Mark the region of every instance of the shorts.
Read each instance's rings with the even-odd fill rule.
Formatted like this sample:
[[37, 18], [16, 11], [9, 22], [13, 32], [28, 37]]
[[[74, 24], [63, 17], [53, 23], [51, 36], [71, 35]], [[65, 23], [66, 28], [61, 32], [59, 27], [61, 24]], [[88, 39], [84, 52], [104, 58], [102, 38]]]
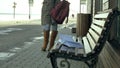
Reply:
[[53, 31], [57, 31], [58, 26], [56, 22], [52, 19], [52, 23], [47, 24], [43, 25], [43, 30], [47, 31], [52, 30]]

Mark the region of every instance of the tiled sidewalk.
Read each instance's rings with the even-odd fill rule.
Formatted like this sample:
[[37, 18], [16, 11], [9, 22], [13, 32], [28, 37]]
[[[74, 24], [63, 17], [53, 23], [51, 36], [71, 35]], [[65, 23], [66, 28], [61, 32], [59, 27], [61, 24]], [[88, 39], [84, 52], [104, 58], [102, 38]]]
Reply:
[[[4, 62], [4, 64], [0, 66], [0, 68], [52, 68], [49, 58], [46, 57], [48, 52], [43, 52], [40, 50], [41, 46], [40, 47], [41, 44], [37, 41], [35, 42], [29, 46], [29, 47], [24, 49], [20, 52], [8, 60]], [[71, 68], [72, 68], [76, 67], [74, 68], [84, 67], [84, 63], [80, 64], [81, 62], [74, 61], [70, 60], [72, 61], [69, 60], [71, 64]], [[58, 65], [60, 68], [68, 68], [66, 67], [61, 67]], [[58, 59], [58, 61], [62, 60], [60, 59]], [[57, 63], [59, 64], [59, 62]], [[76, 65], [77, 63], [77, 67]]]
[[[32, 43], [28, 45], [28, 44], [22, 49], [13, 56], [5, 60], [2, 60], [2, 63], [0, 64], [0, 68], [52, 68], [49, 58], [47, 58], [48, 51], [47, 53], [47, 51], [45, 52], [41, 51], [41, 47], [42, 45], [43, 39], [39, 39], [37, 40], [32, 42]], [[77, 68], [81, 67], [85, 68], [86, 67], [85, 64], [80, 62], [76, 61], [69, 60], [71, 65], [71, 67], [69, 68]], [[73, 34], [71, 32], [71, 29], [69, 28], [61, 28], [60, 30], [59, 28], [59, 33], [69, 34]], [[58, 61], [58, 64], [59, 68], [68, 68], [66, 67], [60, 67], [59, 64], [60, 64]], [[58, 59], [59, 62], [61, 59]]]
[[0, 68], [51, 68], [50, 62], [48, 58], [46, 58], [47, 52], [43, 52], [40, 50], [41, 46], [40, 45], [42, 44], [37, 41], [35, 42], [34, 43], [29, 45], [29, 47], [23, 49], [14, 56], [11, 58], [10, 57], [8, 61], [7, 59], [1, 67], [0, 65]]

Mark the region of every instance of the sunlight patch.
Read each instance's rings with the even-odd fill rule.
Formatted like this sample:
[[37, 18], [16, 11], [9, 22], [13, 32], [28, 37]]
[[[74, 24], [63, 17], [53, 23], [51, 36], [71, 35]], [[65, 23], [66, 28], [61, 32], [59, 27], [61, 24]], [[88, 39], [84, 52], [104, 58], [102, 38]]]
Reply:
[[16, 54], [14, 53], [12, 53], [0, 52], [0, 60], [4, 60]]
[[11, 52], [15, 52], [20, 51], [21, 48], [16, 47], [12, 49], [10, 49]]

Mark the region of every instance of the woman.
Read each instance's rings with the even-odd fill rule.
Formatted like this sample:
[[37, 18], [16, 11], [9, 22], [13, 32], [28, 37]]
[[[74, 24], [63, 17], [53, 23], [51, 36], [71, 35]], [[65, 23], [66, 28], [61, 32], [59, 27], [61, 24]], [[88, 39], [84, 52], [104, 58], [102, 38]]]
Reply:
[[42, 48], [42, 51], [46, 51], [46, 50], [49, 40], [50, 29], [52, 31], [50, 39], [50, 45], [48, 49], [48, 51], [51, 50], [52, 46], [53, 47], [55, 39], [57, 35], [58, 31], [57, 32], [57, 27], [58, 27], [54, 20], [51, 18], [50, 13], [51, 10], [55, 5], [56, 4], [61, 0], [44, 0], [43, 2], [42, 11], [41, 16], [42, 14], [41, 18], [41, 22], [43, 27], [44, 36], [44, 40]]

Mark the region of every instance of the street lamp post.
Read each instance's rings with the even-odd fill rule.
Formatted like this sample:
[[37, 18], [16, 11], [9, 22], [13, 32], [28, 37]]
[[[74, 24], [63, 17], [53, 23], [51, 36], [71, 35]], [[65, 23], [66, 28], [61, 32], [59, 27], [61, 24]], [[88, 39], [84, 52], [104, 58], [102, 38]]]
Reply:
[[33, 5], [33, 0], [29, 0], [29, 19], [31, 19], [31, 8]]
[[13, 17], [15, 20], [15, 10], [17, 3], [15, 2], [13, 2]]
[[31, 7], [29, 3], [29, 19], [31, 19]]

